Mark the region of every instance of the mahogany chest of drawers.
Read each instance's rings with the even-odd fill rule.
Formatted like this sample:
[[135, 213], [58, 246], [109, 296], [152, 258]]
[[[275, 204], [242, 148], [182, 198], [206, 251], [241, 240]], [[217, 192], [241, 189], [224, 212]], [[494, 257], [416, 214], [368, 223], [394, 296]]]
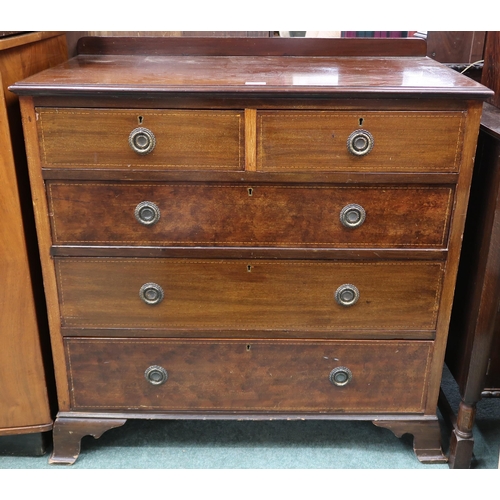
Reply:
[[[365, 40], [201, 39], [123, 39], [87, 38], [79, 41], [79, 57], [11, 87], [21, 98], [51, 329], [60, 408], [55, 424], [53, 463], [73, 463], [78, 456], [81, 437], [121, 425], [129, 418], [363, 419], [393, 430], [394, 434], [413, 433], [415, 454], [423, 462], [443, 462], [436, 408], [482, 103], [491, 91], [425, 57], [425, 43], [415, 40], [374, 44]], [[372, 55], [359, 55], [368, 47]]]

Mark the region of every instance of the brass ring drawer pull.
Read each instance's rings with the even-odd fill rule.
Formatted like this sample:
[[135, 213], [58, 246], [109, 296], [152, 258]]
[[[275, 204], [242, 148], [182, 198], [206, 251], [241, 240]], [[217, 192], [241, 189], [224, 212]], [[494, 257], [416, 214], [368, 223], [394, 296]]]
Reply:
[[146, 283], [140, 288], [139, 295], [144, 302], [149, 305], [155, 305], [159, 303], [163, 300], [164, 296], [164, 292], [162, 288], [158, 284], [154, 283]]
[[363, 156], [367, 154], [372, 150], [374, 143], [374, 139], [371, 133], [366, 130], [361, 129], [353, 132], [349, 135], [347, 142], [347, 148], [350, 153], [356, 156]]
[[336, 386], [341, 387], [347, 385], [352, 379], [352, 373], [350, 369], [346, 367], [341, 366], [335, 368], [330, 372], [329, 379], [332, 384]]
[[354, 305], [358, 301], [359, 297], [359, 291], [355, 285], [349, 284], [344, 284], [337, 289], [335, 293], [335, 299], [338, 304], [347, 307]]
[[141, 155], [146, 155], [152, 152], [156, 144], [156, 140], [154, 135], [152, 131], [146, 128], [142, 127], [138, 127], [131, 132], [129, 136], [129, 144], [133, 151]]
[[364, 222], [366, 217], [366, 213], [364, 209], [361, 205], [357, 204], [348, 204], [341, 210], [340, 215], [340, 220], [343, 225], [348, 228], [355, 228], [361, 226]]
[[134, 214], [137, 221], [144, 225], [148, 226], [156, 224], [159, 220], [161, 215], [159, 207], [155, 203], [147, 201], [143, 201], [136, 206]]
[[153, 385], [161, 385], [167, 381], [168, 377], [168, 372], [162, 367], [155, 365], [153, 365], [147, 368], [144, 375], [147, 381]]

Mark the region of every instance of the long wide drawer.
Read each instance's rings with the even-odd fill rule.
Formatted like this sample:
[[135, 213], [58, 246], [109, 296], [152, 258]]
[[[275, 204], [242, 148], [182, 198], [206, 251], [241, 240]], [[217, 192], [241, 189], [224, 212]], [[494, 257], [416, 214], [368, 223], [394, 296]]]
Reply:
[[351, 112], [329, 111], [314, 112], [306, 111], [262, 111], [257, 113], [257, 169], [270, 172], [319, 171], [352, 171], [409, 172], [449, 172], [458, 171], [463, 139], [465, 112], [417, 112], [403, 111], [383, 112], [367, 111]]
[[453, 199], [453, 189], [447, 186], [411, 187], [381, 186], [373, 187], [270, 185], [206, 184], [154, 184], [75, 182], [49, 182], [48, 192], [54, 244], [102, 245], [207, 246], [311, 247], [348, 248], [444, 248], [447, 243], [449, 221]]
[[245, 330], [314, 331], [331, 332], [349, 329], [380, 330], [435, 330], [444, 263], [431, 261], [389, 261], [365, 262], [323, 261], [220, 260], [96, 258], [60, 258], [55, 259], [59, 288], [62, 325], [66, 327], [111, 328], [154, 328], [199, 330]]
[[152, 168], [203, 170], [207, 169], [228, 170], [242, 170], [244, 165], [244, 112], [238, 111], [150, 110], [120, 110], [64, 108], [37, 108], [39, 138], [41, 146], [42, 167], [55, 168], [148, 169]]
[[141, 411], [208, 411], [295, 412], [419, 413], [424, 409], [429, 362], [432, 354], [432, 342], [404, 341], [286, 341], [204, 340], [99, 339], [65, 338], [72, 410], [94, 409], [116, 411], [130, 410]]

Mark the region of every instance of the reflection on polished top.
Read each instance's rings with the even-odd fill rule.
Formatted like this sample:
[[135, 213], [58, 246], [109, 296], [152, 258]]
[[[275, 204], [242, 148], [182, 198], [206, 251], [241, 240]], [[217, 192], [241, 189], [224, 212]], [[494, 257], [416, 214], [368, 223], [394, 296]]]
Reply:
[[320, 93], [339, 94], [361, 90], [373, 95], [390, 94], [397, 89], [398, 93], [436, 95], [462, 94], [466, 97], [484, 97], [492, 93], [489, 89], [427, 57], [378, 57], [272, 56], [140, 55], [80, 55], [59, 66], [29, 78], [12, 88], [17, 93], [46, 95], [56, 88], [60, 92], [76, 92], [93, 93], [113, 89], [134, 92], [159, 92], [163, 91], [192, 92], [232, 92], [263, 93], [281, 91], [285, 93]]

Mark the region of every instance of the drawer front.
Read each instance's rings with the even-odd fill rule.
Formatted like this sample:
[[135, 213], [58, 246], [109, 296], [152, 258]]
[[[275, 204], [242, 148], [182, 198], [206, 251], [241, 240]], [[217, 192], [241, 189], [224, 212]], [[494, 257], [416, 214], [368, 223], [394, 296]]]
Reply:
[[54, 244], [105, 245], [206, 246], [311, 247], [346, 248], [420, 248], [425, 247], [444, 248], [447, 243], [449, 221], [454, 191], [449, 187], [367, 187], [270, 185], [154, 184], [75, 183], [53, 182], [48, 185], [48, 191]]
[[[139, 339], [94, 339], [66, 338], [65, 343], [73, 410], [98, 408], [102, 410], [177, 411], [202, 411], [309, 412], [315, 411], [372, 413], [422, 412], [424, 407], [428, 368], [433, 342], [397, 341], [358, 342], [338, 341], [247, 341], [195, 340], [191, 341]], [[336, 385], [329, 380], [334, 369], [339, 373], [337, 383], [349, 380], [345, 385]]]
[[[366, 262], [219, 260], [95, 258], [55, 258], [59, 285], [62, 325], [68, 327], [111, 328], [161, 328], [179, 330], [187, 329], [189, 335], [194, 330], [241, 330], [316, 331], [329, 332], [349, 329], [378, 330], [434, 330], [444, 269], [444, 263], [427, 261], [409, 262]], [[140, 298], [141, 289], [149, 298]], [[346, 289], [340, 289], [344, 285], [352, 285]]]
[[[56, 168], [143, 169], [183, 169], [202, 170], [207, 169], [230, 170], [242, 170], [244, 163], [244, 113], [239, 111], [141, 110], [65, 109], [38, 108], [38, 127], [43, 167]], [[145, 128], [153, 133], [155, 145], [153, 150], [146, 154], [135, 152], [129, 144], [129, 137], [136, 128]], [[150, 140], [136, 135], [139, 146]]]
[[[359, 171], [402, 172], [412, 171], [425, 172], [458, 172], [461, 155], [461, 147], [464, 130], [465, 113], [459, 112], [327, 112], [263, 111], [258, 113], [258, 130], [257, 169], [270, 172], [301, 171]], [[361, 130], [369, 132], [374, 140], [371, 151], [365, 135], [361, 140], [369, 152], [359, 156], [348, 151], [347, 144], [349, 137]]]

